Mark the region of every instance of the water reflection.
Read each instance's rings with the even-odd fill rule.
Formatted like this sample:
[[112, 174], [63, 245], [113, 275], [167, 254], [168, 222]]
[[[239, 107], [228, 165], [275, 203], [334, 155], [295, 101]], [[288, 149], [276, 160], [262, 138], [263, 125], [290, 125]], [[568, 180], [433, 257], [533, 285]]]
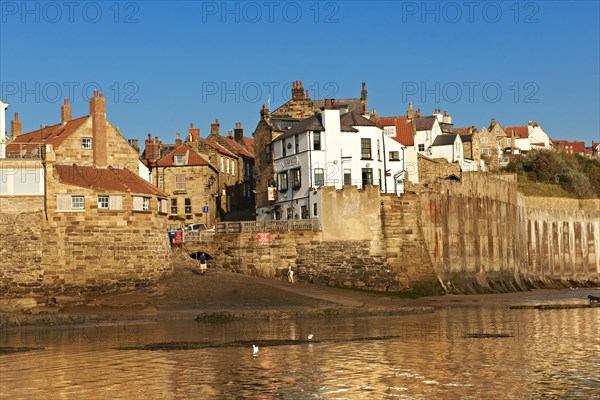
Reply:
[[[0, 356], [0, 398], [13, 399], [134, 399], [233, 399], [429, 399], [433, 398], [460, 399], [594, 398], [600, 396], [600, 380], [598, 366], [600, 362], [599, 309], [545, 310], [513, 310], [491, 307], [446, 308], [430, 315], [331, 319], [311, 319], [206, 323], [191, 321], [176, 321], [148, 324], [50, 328], [34, 327], [3, 330], [0, 339], [2, 346], [44, 347], [44, 350]], [[216, 347], [172, 351], [116, 350], [117, 347], [140, 346], [161, 342], [209, 343]], [[306, 340], [309, 333], [314, 334], [314, 343], [263, 346], [257, 356], [253, 358], [251, 346], [231, 347], [233, 341], [274, 340]], [[506, 338], [467, 339], [465, 334], [509, 334]]]

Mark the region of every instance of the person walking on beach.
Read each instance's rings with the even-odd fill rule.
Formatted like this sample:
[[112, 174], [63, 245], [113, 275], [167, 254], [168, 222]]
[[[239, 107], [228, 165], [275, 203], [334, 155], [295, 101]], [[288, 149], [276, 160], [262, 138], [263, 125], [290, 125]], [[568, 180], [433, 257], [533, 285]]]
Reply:
[[200, 268], [200, 273], [203, 275], [205, 272], [207, 268], [207, 261], [206, 257], [204, 253], [201, 253], [200, 258], [199, 256]]
[[291, 265], [288, 265], [288, 282], [293, 284], [294, 282], [294, 272]]

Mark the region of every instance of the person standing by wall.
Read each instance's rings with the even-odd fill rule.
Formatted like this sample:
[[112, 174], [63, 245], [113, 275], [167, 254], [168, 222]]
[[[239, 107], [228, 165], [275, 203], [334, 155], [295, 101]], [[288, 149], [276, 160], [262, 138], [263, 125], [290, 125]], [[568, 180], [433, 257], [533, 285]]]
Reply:
[[288, 265], [288, 282], [293, 284], [294, 282], [294, 272], [291, 265]]
[[200, 258], [199, 256], [200, 268], [200, 273], [203, 275], [205, 272], [207, 268], [207, 261], [206, 257], [204, 253], [201, 253]]

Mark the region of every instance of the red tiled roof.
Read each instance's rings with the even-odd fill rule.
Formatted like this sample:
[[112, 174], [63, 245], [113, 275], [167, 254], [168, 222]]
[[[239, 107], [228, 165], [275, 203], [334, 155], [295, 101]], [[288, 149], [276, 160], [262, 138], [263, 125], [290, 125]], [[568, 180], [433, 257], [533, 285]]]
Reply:
[[59, 175], [60, 182], [66, 184], [89, 189], [108, 191], [126, 192], [148, 194], [167, 197], [169, 195], [146, 181], [136, 174], [127, 169], [116, 168], [110, 167], [106, 168], [102, 168], [72, 164], [59, 164], [54, 166]]
[[234, 139], [231, 137], [223, 137], [224, 140], [237, 151], [243, 156], [251, 158], [254, 158], [253, 154], [251, 154], [241, 145]]
[[208, 165], [208, 162], [192, 149], [184, 144], [180, 144], [179, 146], [159, 160], [158, 159], [157, 165], [160, 167], [170, 167], [175, 166], [174, 159], [174, 155], [187, 155], [187, 159], [185, 162], [185, 166], [197, 166]]
[[559, 149], [572, 153], [578, 154], [583, 153], [585, 153], [586, 150], [585, 143], [581, 141], [572, 141], [572, 142], [565, 140], [553, 140], [553, 143], [558, 146]]
[[470, 132], [471, 128], [469, 127], [462, 128], [462, 127], [460, 128], [455, 128], [455, 133], [458, 133], [460, 135], [465, 135], [470, 134]]
[[507, 137], [511, 137], [513, 132], [514, 132], [515, 138], [520, 138], [525, 139], [529, 137], [528, 128], [528, 126], [506, 126], [508, 127], [504, 127], [504, 131], [507, 135]]
[[200, 141], [202, 141], [212, 147], [219, 152], [230, 157], [237, 158], [237, 156], [233, 154], [222, 146], [215, 142], [206, 140], [207, 139], [200, 138]]
[[377, 123], [381, 126], [395, 126], [396, 130], [396, 136], [391, 138], [396, 141], [406, 146], [414, 146], [414, 139], [413, 135], [412, 124], [407, 121], [406, 117], [383, 117], [378, 119]]
[[[30, 150], [37, 147], [40, 143], [51, 144], [55, 148], [59, 147], [65, 139], [69, 137], [74, 132], [86, 121], [89, 116], [85, 116], [70, 121], [63, 125], [62, 123], [47, 127], [34, 131], [20, 135], [11, 140], [11, 144], [7, 145], [7, 152], [18, 152], [24, 150]], [[32, 143], [31, 146], [23, 145], [28, 143]]]
[[255, 153], [254, 148], [254, 139], [245, 137], [244, 136], [243, 140], [246, 146], [250, 149], [253, 154]]

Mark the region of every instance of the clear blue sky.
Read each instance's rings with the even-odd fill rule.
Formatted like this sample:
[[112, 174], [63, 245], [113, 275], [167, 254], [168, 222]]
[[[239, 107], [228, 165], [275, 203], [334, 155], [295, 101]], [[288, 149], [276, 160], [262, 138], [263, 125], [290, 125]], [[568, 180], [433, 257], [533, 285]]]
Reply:
[[455, 126], [487, 126], [493, 116], [504, 125], [525, 125], [529, 119], [537, 121], [555, 139], [600, 141], [600, 13], [598, 1], [578, 2], [539, 1], [531, 2], [399, 2], [298, 2], [294, 1], [220, 2], [101, 1], [72, 3], [63, 1], [27, 2], [2, 0], [0, 27], [0, 98], [10, 103], [9, 115], [18, 110], [26, 131], [59, 122], [62, 97], [71, 97], [74, 117], [88, 114], [87, 99], [97, 82], [107, 98], [108, 118], [128, 138], [144, 139], [149, 132], [171, 143], [177, 130], [186, 134], [190, 121], [201, 128], [202, 137], [208, 135], [210, 123], [218, 117], [223, 134], [241, 120], [249, 137], [258, 122], [261, 105], [269, 100], [273, 110], [287, 100], [292, 80], [301, 79], [314, 97], [360, 97], [361, 82], [366, 81], [370, 108], [376, 108], [380, 116], [404, 114], [410, 100], [427, 115], [438, 107], [451, 113]]

